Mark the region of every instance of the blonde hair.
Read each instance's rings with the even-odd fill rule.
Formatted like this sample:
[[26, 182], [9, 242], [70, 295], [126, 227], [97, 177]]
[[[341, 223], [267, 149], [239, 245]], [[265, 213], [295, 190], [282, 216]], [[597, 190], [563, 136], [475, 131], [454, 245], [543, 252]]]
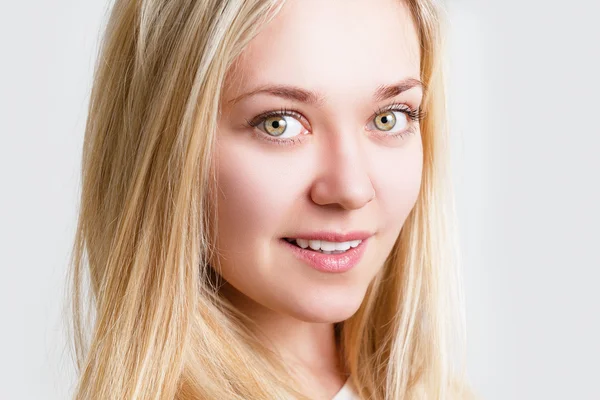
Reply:
[[[213, 154], [221, 91], [228, 69], [250, 41], [281, 8], [281, 0], [115, 0], [105, 33], [95, 72], [83, 149], [81, 204], [70, 277], [73, 314], [73, 341], [80, 373], [75, 399], [228, 399], [305, 399], [283, 362], [251, 333], [250, 322], [219, 294], [215, 267], [216, 191]], [[341, 353], [357, 392], [364, 399], [435, 399], [466, 398], [463, 319], [453, 218], [454, 210], [449, 182], [439, 12], [432, 0], [405, 0], [415, 21], [421, 44], [421, 78], [428, 90], [422, 104], [427, 113], [421, 125], [424, 159], [422, 183], [419, 197], [383, 267], [370, 286], [361, 307], [349, 320], [336, 324]]]

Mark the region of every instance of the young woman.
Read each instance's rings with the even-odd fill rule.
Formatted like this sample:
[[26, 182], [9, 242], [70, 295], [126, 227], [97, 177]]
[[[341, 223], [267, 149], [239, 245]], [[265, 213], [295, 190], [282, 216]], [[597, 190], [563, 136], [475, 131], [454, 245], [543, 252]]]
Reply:
[[462, 353], [460, 283], [455, 261], [447, 167], [439, 12], [432, 0], [136, 0], [116, 0], [99, 56], [85, 137], [81, 210], [73, 262], [75, 340], [81, 374], [76, 399], [467, 399]]

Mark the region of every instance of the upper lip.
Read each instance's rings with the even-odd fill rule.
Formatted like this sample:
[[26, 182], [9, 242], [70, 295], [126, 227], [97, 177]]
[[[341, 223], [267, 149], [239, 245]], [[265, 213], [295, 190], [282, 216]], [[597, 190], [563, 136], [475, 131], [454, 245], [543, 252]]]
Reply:
[[366, 231], [354, 231], [345, 233], [341, 233], [329, 231], [318, 231], [316, 232], [294, 234], [293, 236], [288, 236], [285, 238], [292, 239], [317, 240], [321, 240], [335, 242], [343, 242], [357, 240], [364, 240], [374, 235], [372, 232]]

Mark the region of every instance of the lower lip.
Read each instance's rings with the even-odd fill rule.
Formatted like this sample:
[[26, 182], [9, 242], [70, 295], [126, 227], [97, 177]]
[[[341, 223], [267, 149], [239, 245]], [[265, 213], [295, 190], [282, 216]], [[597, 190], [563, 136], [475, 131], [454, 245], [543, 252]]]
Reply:
[[331, 273], [341, 273], [349, 270], [359, 263], [366, 249], [366, 246], [368, 239], [363, 240], [357, 247], [351, 248], [344, 253], [334, 254], [325, 254], [315, 251], [304, 249], [283, 239], [281, 239], [286, 246], [301, 260], [307, 263], [312, 267], [319, 271]]

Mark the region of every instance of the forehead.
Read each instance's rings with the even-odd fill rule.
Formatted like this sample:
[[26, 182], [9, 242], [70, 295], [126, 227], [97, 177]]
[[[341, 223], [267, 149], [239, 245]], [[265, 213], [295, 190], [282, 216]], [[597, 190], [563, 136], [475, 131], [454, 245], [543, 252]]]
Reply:
[[325, 97], [355, 93], [355, 89], [368, 88], [372, 94], [373, 88], [383, 84], [396, 82], [407, 77], [419, 78], [419, 63], [420, 55], [418, 38], [410, 12], [402, 0], [288, 0], [279, 13], [250, 43], [236, 62], [228, 77], [228, 83], [240, 91], [245, 88], [269, 84], [289, 84], [325, 93]]

